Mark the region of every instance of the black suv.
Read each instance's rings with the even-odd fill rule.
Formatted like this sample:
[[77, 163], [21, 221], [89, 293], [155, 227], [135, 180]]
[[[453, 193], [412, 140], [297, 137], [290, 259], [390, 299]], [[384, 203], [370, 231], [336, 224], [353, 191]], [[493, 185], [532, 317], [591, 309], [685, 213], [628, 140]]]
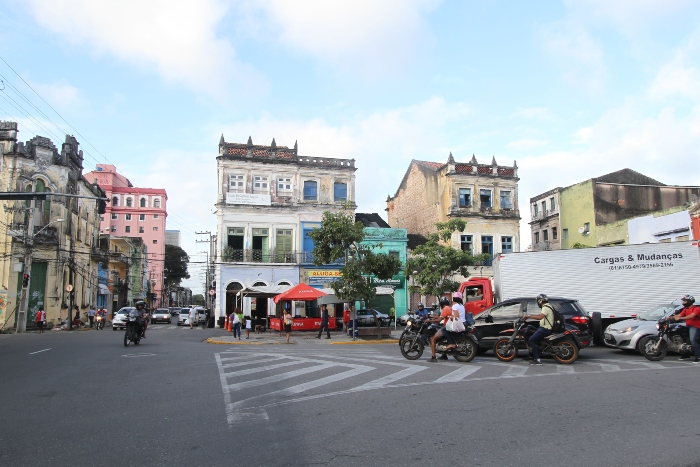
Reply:
[[[510, 332], [502, 333], [503, 331], [512, 330], [515, 319], [525, 315], [538, 315], [541, 311], [534, 297], [523, 297], [506, 300], [488, 309], [475, 318], [475, 335], [478, 339], [480, 353], [491, 350], [498, 339], [505, 336], [511, 336]], [[549, 297], [550, 304], [564, 315], [568, 328], [578, 330], [578, 335], [581, 345], [586, 346], [590, 345], [591, 339], [589, 332], [589, 315], [577, 300], [557, 297]], [[536, 320], [528, 320], [528, 324], [538, 327], [540, 322]]]

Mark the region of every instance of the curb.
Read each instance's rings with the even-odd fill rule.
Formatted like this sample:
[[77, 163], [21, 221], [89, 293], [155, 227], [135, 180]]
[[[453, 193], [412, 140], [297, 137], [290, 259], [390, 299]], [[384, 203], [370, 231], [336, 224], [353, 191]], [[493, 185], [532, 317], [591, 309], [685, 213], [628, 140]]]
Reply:
[[395, 344], [399, 343], [399, 339], [387, 339], [379, 341], [358, 341], [336, 342], [331, 342], [330, 345], [364, 345], [387, 344]]
[[[208, 338], [205, 342], [209, 344], [224, 345], [251, 345], [255, 346], [264, 345], [289, 345], [285, 342], [239, 342], [225, 341], [219, 340], [212, 338]], [[288, 344], [298, 344], [295, 342], [291, 342]]]

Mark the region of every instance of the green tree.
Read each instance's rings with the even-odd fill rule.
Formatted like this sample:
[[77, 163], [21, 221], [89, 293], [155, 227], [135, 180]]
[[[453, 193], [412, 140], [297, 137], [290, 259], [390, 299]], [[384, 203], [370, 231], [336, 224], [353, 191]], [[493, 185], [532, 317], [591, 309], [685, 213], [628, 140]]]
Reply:
[[189, 279], [188, 267], [189, 257], [183, 249], [177, 246], [166, 244], [165, 247], [164, 270], [163, 269], [164, 280], [166, 287], [174, 285], [179, 285], [183, 279]]
[[194, 294], [192, 298], [192, 302], [194, 305], [201, 306], [205, 306], [205, 300], [204, 295], [200, 294]]
[[[370, 303], [376, 297], [376, 287], [372, 285], [370, 276], [374, 276], [381, 280], [389, 280], [400, 271], [401, 263], [399, 259], [386, 254], [372, 252], [375, 247], [361, 243], [364, 239], [364, 227], [362, 223], [354, 221], [354, 214], [346, 212], [332, 213], [324, 211], [321, 227], [313, 230], [309, 235], [313, 240], [315, 245], [313, 252], [316, 265], [330, 264], [344, 258], [344, 265], [341, 269], [341, 278], [330, 285], [338, 299], [346, 301], [364, 300], [368, 309], [373, 310]], [[380, 322], [375, 314], [375, 321], [379, 329]]]
[[456, 292], [461, 284], [453, 279], [454, 274], [458, 273], [464, 277], [468, 277], [468, 266], [473, 265], [491, 258], [488, 254], [473, 256], [471, 253], [453, 248], [447, 244], [455, 231], [462, 232], [466, 226], [466, 221], [459, 219], [453, 219], [447, 222], [435, 224], [437, 231], [428, 235], [428, 241], [414, 250], [411, 258], [406, 262], [405, 271], [406, 278], [413, 278], [415, 284], [408, 287], [411, 292], [417, 292], [423, 295], [439, 296], [444, 293]]

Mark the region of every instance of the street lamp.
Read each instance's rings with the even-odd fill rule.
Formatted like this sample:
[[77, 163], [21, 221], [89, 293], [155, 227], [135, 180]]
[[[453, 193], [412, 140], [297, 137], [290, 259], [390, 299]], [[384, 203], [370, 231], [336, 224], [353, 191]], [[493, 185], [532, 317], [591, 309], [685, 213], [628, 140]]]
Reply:
[[27, 233], [25, 241], [25, 252], [24, 271], [22, 289], [22, 293], [17, 318], [16, 332], [19, 333], [26, 331], [26, 316], [28, 307], [29, 295], [28, 291], [30, 283], [32, 259], [32, 250], [34, 237], [53, 224], [64, 221], [64, 219], [57, 219], [50, 222], [41, 229], [35, 233], [30, 235], [30, 233], [33, 229], [33, 216], [30, 216], [30, 221], [27, 226]]

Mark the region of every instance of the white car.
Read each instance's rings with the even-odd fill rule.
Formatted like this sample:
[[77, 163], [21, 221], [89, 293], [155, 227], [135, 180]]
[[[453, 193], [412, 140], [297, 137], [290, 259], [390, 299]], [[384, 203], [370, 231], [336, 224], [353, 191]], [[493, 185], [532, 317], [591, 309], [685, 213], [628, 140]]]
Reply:
[[[177, 325], [188, 325], [190, 324], [189, 317], [190, 308], [182, 308], [179, 312], [178, 321]], [[196, 326], [197, 324], [198, 326], [198, 320], [195, 320], [192, 324]]]
[[122, 307], [114, 316], [112, 322], [112, 328], [115, 332], [118, 329], [125, 329], [126, 325], [126, 318], [130, 311], [134, 310], [134, 307]]
[[194, 307], [197, 312], [198, 322], [202, 324], [206, 324], [206, 308], [202, 307], [197, 306], [199, 307]]

